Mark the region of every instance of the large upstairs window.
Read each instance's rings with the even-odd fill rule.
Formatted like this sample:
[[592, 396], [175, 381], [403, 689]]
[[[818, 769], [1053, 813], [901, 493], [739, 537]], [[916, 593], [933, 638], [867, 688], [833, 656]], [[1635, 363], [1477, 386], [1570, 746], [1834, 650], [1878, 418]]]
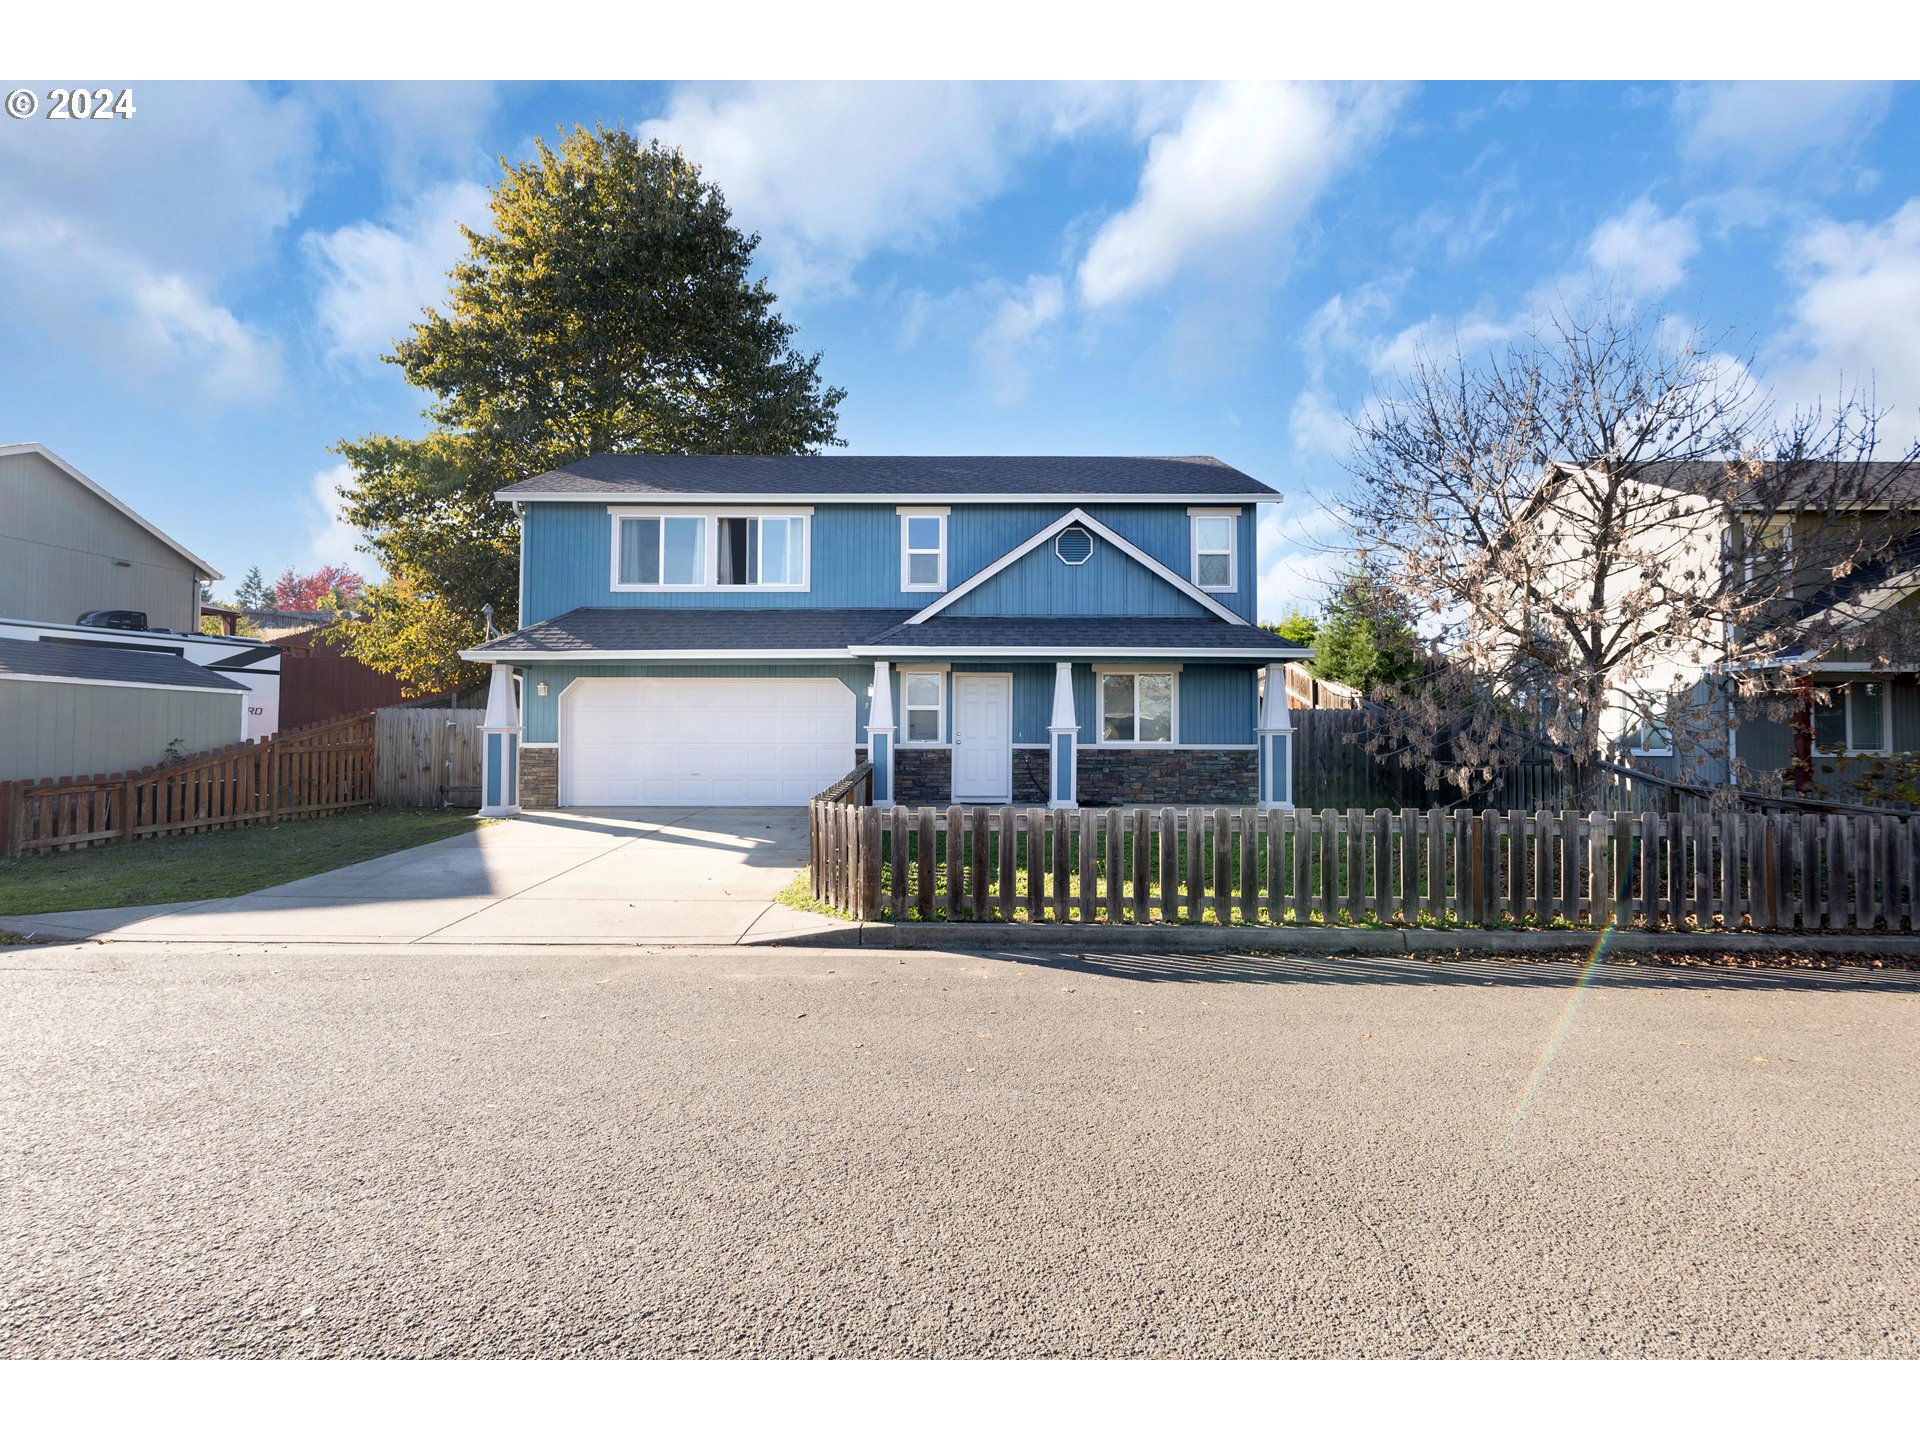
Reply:
[[1239, 512], [1189, 509], [1192, 541], [1191, 579], [1198, 588], [1212, 592], [1230, 592], [1237, 589], [1237, 559], [1236, 546]]
[[899, 511], [901, 530], [901, 590], [906, 591], [939, 592], [947, 589], [947, 541], [948, 511], [944, 509], [916, 509], [903, 507]]
[[611, 586], [615, 591], [688, 590], [743, 588], [766, 590], [803, 590], [809, 588], [809, 512], [699, 512], [620, 509], [613, 511], [613, 564]]

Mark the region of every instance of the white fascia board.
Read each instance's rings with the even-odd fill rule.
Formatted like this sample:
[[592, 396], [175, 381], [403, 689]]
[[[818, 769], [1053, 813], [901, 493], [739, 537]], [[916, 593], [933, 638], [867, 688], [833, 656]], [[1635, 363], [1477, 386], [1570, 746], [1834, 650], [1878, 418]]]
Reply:
[[1117, 666], [1130, 659], [1147, 658], [1183, 659], [1194, 663], [1243, 661], [1260, 663], [1305, 658], [1314, 652], [1296, 649], [1273, 650], [1257, 649], [1208, 650], [1200, 647], [1131, 647], [1119, 645], [1071, 647], [1013, 647], [982, 645], [949, 644], [936, 646], [865, 645], [850, 647], [853, 656], [877, 658], [929, 655], [968, 657], [1111, 660]]
[[740, 661], [767, 662], [785, 660], [818, 660], [847, 661], [856, 657], [851, 649], [818, 649], [811, 650], [578, 650], [543, 653], [516, 652], [506, 653], [478, 650], [459, 651], [461, 658], [476, 663], [520, 666], [542, 664], [562, 665], [613, 662], [679, 661]]
[[871, 504], [911, 508], [960, 505], [1049, 504], [1145, 504], [1238, 506], [1280, 503], [1284, 497], [1280, 491], [1218, 495], [1176, 494], [1037, 493], [904, 495], [897, 491], [837, 494], [772, 492], [760, 494], [693, 492], [668, 494], [648, 492], [626, 497], [615, 491], [526, 493], [510, 494], [504, 489], [493, 493], [497, 502], [519, 504], [530, 502], [649, 506], [753, 506], [769, 504], [820, 505]]
[[195, 566], [204, 579], [215, 580], [226, 578], [210, 565], [42, 444], [30, 442], [22, 444], [0, 445], [0, 457], [24, 454], [34, 454], [52, 464], [76, 482]]
[[90, 677], [30, 674], [6, 672], [0, 674], [0, 681], [78, 685], [149, 690], [174, 691], [204, 695], [245, 697], [252, 693], [244, 687], [234, 688], [186, 685], [175, 685], [151, 682], [136, 682]]
[[1248, 621], [1093, 517], [1077, 506], [907, 620], [905, 624], [920, 624], [979, 587], [1075, 523], [1084, 526], [1228, 623], [1245, 627]]

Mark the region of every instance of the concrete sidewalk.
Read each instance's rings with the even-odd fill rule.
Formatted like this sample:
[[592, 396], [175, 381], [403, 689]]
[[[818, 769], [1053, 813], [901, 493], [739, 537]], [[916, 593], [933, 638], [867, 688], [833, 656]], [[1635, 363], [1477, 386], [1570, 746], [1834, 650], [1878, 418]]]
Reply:
[[27, 936], [133, 942], [268, 942], [414, 944], [738, 944], [830, 933], [843, 923], [790, 910], [772, 900], [807, 861], [806, 819], [804, 810], [676, 808], [531, 813], [463, 835], [234, 898], [181, 904], [0, 917], [0, 930]]

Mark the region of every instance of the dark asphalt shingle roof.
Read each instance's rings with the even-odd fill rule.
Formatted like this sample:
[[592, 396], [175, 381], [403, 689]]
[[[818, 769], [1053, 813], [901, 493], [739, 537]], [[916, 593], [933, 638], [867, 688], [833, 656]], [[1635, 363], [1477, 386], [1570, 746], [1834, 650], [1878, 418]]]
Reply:
[[1001, 648], [1082, 650], [1106, 649], [1121, 657], [1133, 650], [1175, 649], [1249, 657], [1302, 655], [1307, 651], [1255, 625], [1237, 625], [1211, 618], [1033, 616], [1029, 617], [983, 617], [938, 615], [918, 624], [904, 624], [873, 637], [867, 647], [938, 647], [958, 654], [972, 650]]
[[1084, 498], [1156, 495], [1245, 495], [1254, 500], [1278, 496], [1269, 486], [1212, 457], [983, 456], [773, 456], [616, 454], [591, 457], [519, 482], [497, 492], [504, 498], [533, 494], [597, 496], [780, 495], [839, 496], [1006, 495]]
[[1641, 469], [1646, 480], [1684, 493], [1722, 500], [1748, 501], [1789, 511], [1802, 504], [1816, 510], [1824, 509], [1830, 501], [1863, 501], [1872, 505], [1904, 507], [1920, 504], [1920, 466], [1902, 461], [1875, 461], [1835, 466], [1808, 462], [1782, 472], [1776, 462], [1756, 479], [1737, 478], [1724, 464], [1708, 461], [1654, 463]]
[[909, 610], [784, 608], [772, 609], [581, 608], [535, 624], [476, 648], [477, 652], [506, 659], [524, 655], [558, 656], [589, 651], [770, 650], [844, 649], [851, 643], [894, 627], [914, 612]]
[[244, 691], [247, 687], [175, 655], [111, 644], [86, 645], [0, 638], [0, 675], [27, 675], [86, 681], [111, 681], [220, 690]]
[[914, 611], [866, 609], [705, 610], [637, 608], [582, 608], [533, 625], [474, 649], [476, 654], [507, 661], [522, 658], [560, 658], [597, 652], [839, 650], [857, 647], [883, 659], [886, 647], [937, 646], [959, 652], [999, 648], [1109, 649], [1118, 657], [1137, 650], [1177, 649], [1250, 658], [1284, 657], [1305, 653], [1267, 630], [1208, 618], [1018, 617], [935, 617], [918, 625], [904, 624]]

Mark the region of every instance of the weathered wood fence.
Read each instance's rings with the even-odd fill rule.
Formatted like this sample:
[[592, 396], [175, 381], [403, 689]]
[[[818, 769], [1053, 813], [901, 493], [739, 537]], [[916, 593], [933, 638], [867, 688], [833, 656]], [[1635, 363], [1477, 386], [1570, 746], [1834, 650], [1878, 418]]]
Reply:
[[865, 919], [1251, 923], [1442, 923], [1810, 931], [1911, 931], [1920, 925], [1919, 818], [1902, 815], [1394, 811], [1294, 812], [1215, 808], [1053, 811], [1008, 807], [876, 808], [832, 791], [813, 802], [811, 872], [814, 897]]
[[442, 807], [450, 805], [470, 808], [479, 806], [482, 764], [481, 728], [483, 708], [387, 707], [375, 712], [376, 746], [375, 799], [382, 806]]
[[374, 803], [375, 724], [372, 713], [334, 720], [127, 773], [0, 783], [0, 853], [12, 857], [32, 850], [55, 850], [319, 815]]

